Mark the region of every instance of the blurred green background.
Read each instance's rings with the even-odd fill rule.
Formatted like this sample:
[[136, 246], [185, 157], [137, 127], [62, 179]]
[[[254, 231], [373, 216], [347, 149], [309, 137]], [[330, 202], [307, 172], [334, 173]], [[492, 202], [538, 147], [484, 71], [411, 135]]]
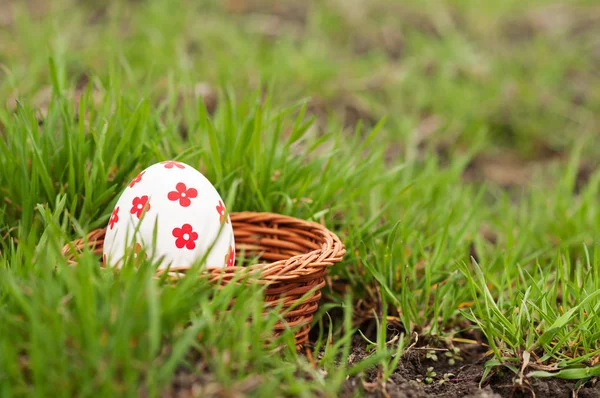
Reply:
[[[442, 158], [482, 140], [485, 151], [476, 158], [472, 175], [509, 185], [523, 181], [535, 165], [558, 159], [578, 138], [598, 135], [600, 42], [600, 7], [595, 1], [559, 2], [533, 0], [469, 1], [261, 1], [239, 0], [217, 1], [47, 1], [16, 2], [1, 0], [0, 61], [3, 67], [0, 85], [0, 99], [14, 108], [14, 99], [27, 97], [43, 107], [49, 85], [48, 54], [58, 54], [69, 89], [78, 90], [90, 75], [106, 78], [112, 69], [124, 68], [123, 84], [140, 96], [164, 99], [168, 80], [175, 80], [180, 94], [209, 95], [222, 82], [242, 93], [274, 81], [277, 100], [283, 103], [311, 96], [311, 111], [325, 124], [334, 119], [351, 131], [359, 118], [370, 125], [387, 116], [389, 156], [412, 159], [423, 154], [422, 148], [432, 148]], [[595, 166], [597, 145], [586, 146], [590, 168]]]

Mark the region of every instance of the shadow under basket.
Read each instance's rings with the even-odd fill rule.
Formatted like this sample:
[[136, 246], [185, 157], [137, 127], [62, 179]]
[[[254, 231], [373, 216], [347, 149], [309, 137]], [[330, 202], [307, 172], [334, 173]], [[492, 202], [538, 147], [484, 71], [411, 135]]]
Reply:
[[[265, 285], [265, 311], [278, 306], [283, 315], [284, 322], [279, 322], [275, 327], [275, 336], [279, 334], [288, 327], [296, 328], [295, 341], [298, 349], [307, 341], [313, 316], [317, 310], [321, 296], [321, 290], [325, 285], [325, 278], [329, 267], [341, 261], [345, 254], [345, 247], [338, 237], [321, 224], [274, 213], [258, 212], [233, 212], [230, 216], [234, 232], [237, 258], [236, 264], [240, 263], [239, 255], [242, 253], [249, 258], [259, 257], [260, 261], [249, 265], [204, 270], [211, 282], [223, 285], [232, 282], [241, 271], [250, 273], [248, 281]], [[102, 258], [105, 228], [92, 231], [85, 239], [78, 239], [66, 245], [63, 249], [63, 254], [71, 264], [77, 264], [76, 253], [86, 246]], [[170, 267], [169, 272], [186, 273], [187, 267]], [[157, 276], [166, 271], [158, 270]], [[291, 306], [295, 307], [288, 311]]]

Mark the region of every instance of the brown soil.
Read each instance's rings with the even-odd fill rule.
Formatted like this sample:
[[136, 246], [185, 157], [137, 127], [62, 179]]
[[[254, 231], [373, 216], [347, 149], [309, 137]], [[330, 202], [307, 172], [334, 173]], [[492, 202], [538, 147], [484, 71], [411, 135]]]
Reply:
[[[340, 396], [345, 397], [363, 396], [374, 397], [416, 398], [427, 397], [451, 398], [464, 397], [477, 398], [524, 397], [580, 397], [584, 398], [600, 397], [600, 384], [591, 381], [577, 390], [576, 382], [557, 379], [524, 379], [520, 386], [514, 379], [515, 375], [511, 371], [498, 369], [482, 382], [485, 360], [481, 347], [470, 346], [460, 352], [461, 360], [450, 366], [442, 350], [437, 353], [438, 360], [434, 361], [426, 357], [427, 350], [419, 349], [409, 350], [401, 360], [397, 368], [388, 381], [384, 383], [378, 382], [378, 369], [373, 369], [362, 378], [354, 377], [348, 379]], [[359, 339], [355, 339], [351, 357], [357, 361], [366, 356], [365, 345]], [[422, 382], [429, 367], [433, 367], [436, 374], [430, 384]], [[441, 384], [440, 382], [448, 372], [452, 374]]]

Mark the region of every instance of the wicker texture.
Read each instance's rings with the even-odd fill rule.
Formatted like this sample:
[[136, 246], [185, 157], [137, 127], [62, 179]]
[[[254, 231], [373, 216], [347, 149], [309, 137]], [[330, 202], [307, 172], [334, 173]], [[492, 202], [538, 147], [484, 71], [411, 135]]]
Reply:
[[[317, 309], [328, 268], [342, 260], [345, 254], [345, 247], [336, 235], [320, 224], [274, 213], [254, 212], [239, 212], [230, 214], [234, 231], [237, 256], [243, 252], [248, 257], [260, 257], [260, 262], [246, 266], [238, 266], [207, 270], [210, 281], [216, 284], [228, 284], [241, 272], [247, 272], [251, 278], [246, 280], [265, 285], [266, 310], [281, 305], [284, 322], [276, 325], [275, 331], [276, 335], [287, 327], [297, 327], [295, 336], [298, 349], [307, 341], [310, 330], [310, 324]], [[87, 244], [101, 258], [105, 229], [98, 229], [91, 232], [86, 239], [78, 239], [66, 245], [63, 249], [63, 254], [71, 264], [77, 264], [76, 253]], [[168, 272], [180, 274], [187, 272], [188, 267], [172, 267]], [[165, 270], [158, 270], [157, 277], [161, 274]], [[312, 294], [303, 297], [312, 290]], [[295, 307], [288, 311], [291, 306]]]

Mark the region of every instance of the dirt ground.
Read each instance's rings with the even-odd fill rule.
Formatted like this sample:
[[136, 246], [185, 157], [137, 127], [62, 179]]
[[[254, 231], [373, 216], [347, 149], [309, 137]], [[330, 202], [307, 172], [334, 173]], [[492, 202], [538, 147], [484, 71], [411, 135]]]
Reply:
[[[377, 382], [377, 369], [367, 372], [367, 378], [354, 377], [347, 380], [341, 396], [346, 397], [362, 396], [371, 397], [415, 398], [428, 397], [451, 398], [463, 397], [476, 398], [524, 397], [589, 398], [600, 397], [600, 383], [589, 382], [576, 391], [576, 382], [556, 379], [525, 379], [521, 386], [513, 381], [515, 375], [508, 371], [493, 373], [480, 385], [486, 359], [482, 350], [477, 347], [470, 347], [460, 352], [461, 360], [450, 366], [442, 352], [437, 352], [437, 361], [427, 358], [427, 350], [410, 350], [400, 362], [396, 370], [384, 386]], [[352, 354], [357, 360], [367, 355], [365, 344], [356, 337]], [[430, 384], [422, 382], [430, 366], [436, 374]], [[448, 378], [444, 381], [444, 375], [449, 373]]]

